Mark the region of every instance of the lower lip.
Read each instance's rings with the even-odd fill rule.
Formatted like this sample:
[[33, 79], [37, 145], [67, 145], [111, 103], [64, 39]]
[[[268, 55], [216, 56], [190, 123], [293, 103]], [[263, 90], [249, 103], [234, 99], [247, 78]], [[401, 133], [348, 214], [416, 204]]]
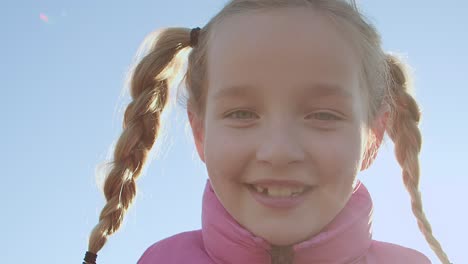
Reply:
[[247, 186], [247, 187], [249, 191], [257, 202], [267, 207], [277, 209], [290, 209], [295, 207], [302, 203], [304, 201], [306, 196], [312, 189], [307, 190], [300, 194], [300, 195], [292, 197], [274, 197], [268, 196], [264, 194], [259, 193], [252, 188], [251, 186]]

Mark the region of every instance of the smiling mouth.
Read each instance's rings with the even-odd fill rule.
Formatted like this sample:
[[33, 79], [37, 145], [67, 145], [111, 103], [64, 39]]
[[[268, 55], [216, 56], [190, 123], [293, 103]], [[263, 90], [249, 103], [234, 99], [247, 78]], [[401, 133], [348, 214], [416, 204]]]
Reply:
[[295, 187], [277, 186], [263, 186], [251, 184], [247, 184], [249, 189], [257, 193], [267, 197], [278, 198], [296, 197], [301, 195], [313, 188], [310, 186], [299, 186]]

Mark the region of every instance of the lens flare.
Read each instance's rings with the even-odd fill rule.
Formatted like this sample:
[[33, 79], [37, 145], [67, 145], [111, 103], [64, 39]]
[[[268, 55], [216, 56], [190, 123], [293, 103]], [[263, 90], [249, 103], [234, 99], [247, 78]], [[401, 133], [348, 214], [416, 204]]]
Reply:
[[39, 17], [42, 21], [47, 22], [49, 22], [49, 20], [48, 16], [43, 13], [40, 13]]

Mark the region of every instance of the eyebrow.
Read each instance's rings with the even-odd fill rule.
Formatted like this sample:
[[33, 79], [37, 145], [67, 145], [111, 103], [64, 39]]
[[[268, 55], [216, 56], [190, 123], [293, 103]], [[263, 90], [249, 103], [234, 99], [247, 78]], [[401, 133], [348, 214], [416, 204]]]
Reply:
[[327, 97], [336, 96], [340, 97], [344, 99], [350, 99], [352, 96], [351, 92], [343, 87], [338, 85], [333, 84], [329, 84], [321, 83], [319, 84], [318, 84], [303, 86], [300, 94], [301, 96], [305, 96], [306, 98], [313, 97]]
[[[312, 97], [318, 97], [316, 98], [325, 97], [336, 96], [341, 97], [344, 99], [348, 99], [352, 97], [352, 94], [347, 90], [340, 86], [331, 84], [326, 84], [322, 83], [320, 84], [306, 85], [301, 87], [299, 96], [307, 98]], [[237, 97], [244, 97], [257, 91], [253, 87], [246, 85], [235, 85], [224, 88], [219, 91], [214, 95], [214, 99], [217, 100], [222, 98]]]
[[233, 85], [235, 86], [230, 86], [226, 88], [223, 88], [214, 95], [214, 99], [216, 100], [224, 98], [235, 97], [244, 97], [252, 93], [254, 93], [254, 91], [253, 87], [242, 85]]

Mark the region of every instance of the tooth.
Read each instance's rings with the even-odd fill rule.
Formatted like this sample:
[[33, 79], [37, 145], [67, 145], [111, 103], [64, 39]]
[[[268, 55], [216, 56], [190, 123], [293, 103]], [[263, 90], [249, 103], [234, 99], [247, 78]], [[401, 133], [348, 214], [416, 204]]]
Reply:
[[294, 193], [301, 193], [306, 189], [303, 187], [298, 187], [294, 189], [293, 192]]
[[283, 188], [284, 189], [280, 189], [279, 194], [280, 192], [279, 196], [284, 197], [290, 196], [291, 194], [291, 189]]
[[260, 193], [263, 192], [263, 188], [258, 186], [254, 186], [256, 190], [256, 191]]
[[279, 194], [279, 189], [275, 187], [272, 187], [268, 188], [268, 195], [273, 196], [278, 196]]
[[274, 197], [285, 197], [296, 196], [302, 193], [305, 189], [306, 188], [302, 186], [300, 187], [293, 187], [291, 188], [274, 186], [270, 188], [256, 185], [253, 185], [254, 189], [259, 193]]
[[286, 197], [291, 195], [291, 190], [287, 188], [279, 187], [272, 187], [268, 189], [268, 195], [275, 197]]

